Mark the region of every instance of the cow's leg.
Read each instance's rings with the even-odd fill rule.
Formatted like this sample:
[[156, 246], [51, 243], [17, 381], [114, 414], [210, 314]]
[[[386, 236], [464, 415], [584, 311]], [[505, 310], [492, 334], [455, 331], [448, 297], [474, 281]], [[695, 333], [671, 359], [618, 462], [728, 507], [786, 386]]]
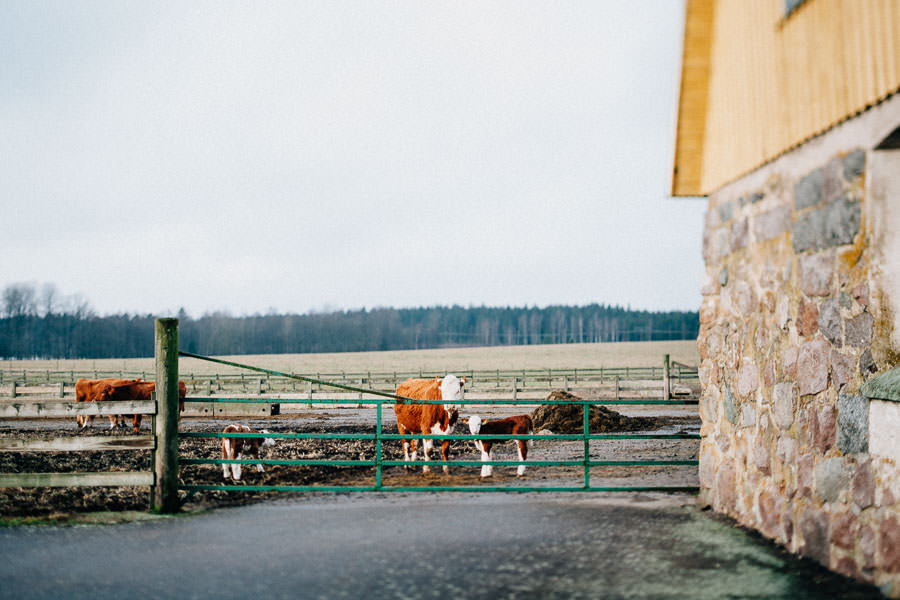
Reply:
[[[401, 439], [404, 461], [409, 463], [410, 459], [410, 444], [409, 440], [405, 439]], [[399, 434], [404, 435], [408, 433], [407, 429], [398, 422], [398, 430]], [[405, 472], [409, 470], [409, 465], [404, 465]], [[415, 452], [415, 447], [413, 444], [413, 457]]]
[[[261, 473], [264, 472], [264, 468], [262, 464], [260, 463], [256, 463], [257, 471]], [[259, 453], [258, 449], [254, 449], [252, 453], [255, 459], [259, 459]]]
[[[231, 445], [231, 441], [227, 438], [223, 439], [222, 452], [222, 459], [233, 459], [233, 451]], [[223, 473], [223, 478], [228, 479], [230, 472], [230, 465], [226, 463], [222, 463]]]
[[[430, 461], [430, 453], [432, 449], [434, 440], [430, 439], [423, 439], [422, 442], [424, 459], [426, 462]], [[430, 473], [430, 466], [426, 463], [423, 467], [423, 473]]]
[[142, 414], [133, 414], [132, 417], [132, 428], [134, 433], [139, 433], [142, 421]]
[[[449, 457], [449, 452], [450, 440], [444, 440], [441, 444], [441, 455], [444, 462], [448, 461]], [[442, 468], [445, 474], [449, 474], [450, 470], [449, 466], [445, 464]]]
[[[483, 440], [481, 443], [481, 460], [484, 462], [492, 460], [492, 444]], [[488, 477], [492, 476], [492, 465], [483, 465], [481, 471], [481, 477]]]
[[[241, 478], [241, 470], [242, 464], [231, 464], [232, 474], [234, 480], [238, 482]], [[238, 452], [236, 456], [237, 461], [243, 459], [243, 453]]]
[[[518, 448], [518, 455], [520, 461], [525, 461], [527, 457], [527, 440], [516, 440]], [[523, 476], [527, 467], [523, 464], [517, 467], [517, 476]]]

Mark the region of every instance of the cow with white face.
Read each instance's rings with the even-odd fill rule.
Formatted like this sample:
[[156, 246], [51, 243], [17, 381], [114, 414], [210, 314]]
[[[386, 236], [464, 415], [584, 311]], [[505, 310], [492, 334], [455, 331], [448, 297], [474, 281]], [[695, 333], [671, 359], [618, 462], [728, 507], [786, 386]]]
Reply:
[[[454, 375], [448, 375], [443, 378], [425, 379], [409, 379], [400, 384], [396, 391], [396, 395], [417, 400], [442, 400], [444, 405], [438, 404], [412, 403], [400, 399], [394, 406], [399, 434], [448, 435], [452, 433], [458, 419], [458, 410], [454, 404], [462, 400], [463, 388], [466, 378], [458, 378]], [[416, 442], [414, 438], [408, 441], [404, 438], [402, 442], [405, 461], [416, 461]], [[422, 445], [426, 462], [430, 460], [430, 452], [434, 446], [434, 439], [424, 439]], [[444, 461], [448, 461], [450, 441], [446, 440], [441, 442], [441, 455]], [[423, 465], [423, 472], [430, 472], [429, 465]], [[444, 464], [443, 471], [448, 474], [449, 468]]]
[[[529, 415], [520, 415], [492, 420], [483, 420], [479, 415], [472, 415], [468, 420], [468, 425], [472, 435], [484, 434], [493, 435], [533, 435], [533, 424]], [[481, 451], [481, 461], [486, 462], [492, 461], [492, 449], [494, 445], [503, 443], [510, 440], [491, 438], [492, 439], [474, 439], [475, 447]], [[518, 451], [518, 459], [523, 462], [527, 459], [528, 450], [533, 444], [532, 440], [515, 439]], [[481, 470], [481, 477], [490, 477], [493, 473], [493, 466], [485, 463]], [[524, 464], [520, 464], [517, 468], [517, 476], [524, 475], [526, 468]]]

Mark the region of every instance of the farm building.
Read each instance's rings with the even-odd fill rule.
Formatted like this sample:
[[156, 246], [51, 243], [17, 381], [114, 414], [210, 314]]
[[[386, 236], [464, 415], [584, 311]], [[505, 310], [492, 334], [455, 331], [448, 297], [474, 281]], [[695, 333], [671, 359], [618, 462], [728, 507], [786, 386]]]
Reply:
[[700, 463], [700, 501], [838, 572], [877, 585], [888, 596], [900, 597], [900, 240], [900, 25], [900, 3], [895, 0], [687, 0], [672, 191], [674, 195], [708, 197], [703, 246], [705, 269], [699, 338], [702, 432]]

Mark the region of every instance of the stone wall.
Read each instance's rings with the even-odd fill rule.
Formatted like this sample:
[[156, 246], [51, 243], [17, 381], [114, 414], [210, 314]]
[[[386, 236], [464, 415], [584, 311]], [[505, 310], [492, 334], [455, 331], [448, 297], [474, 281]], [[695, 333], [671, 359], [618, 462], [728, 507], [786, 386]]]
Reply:
[[868, 150], [854, 149], [833, 154], [799, 173], [791, 157], [782, 157], [759, 174], [710, 195], [703, 249], [706, 265], [699, 337], [702, 433], [700, 464], [701, 501], [797, 552], [812, 558], [841, 573], [879, 586], [886, 595], [900, 597], [900, 472], [893, 460], [868, 453], [868, 400], [857, 392], [867, 377], [897, 364], [898, 355], [890, 340], [894, 324], [889, 299], [878, 286], [876, 258], [866, 218]]

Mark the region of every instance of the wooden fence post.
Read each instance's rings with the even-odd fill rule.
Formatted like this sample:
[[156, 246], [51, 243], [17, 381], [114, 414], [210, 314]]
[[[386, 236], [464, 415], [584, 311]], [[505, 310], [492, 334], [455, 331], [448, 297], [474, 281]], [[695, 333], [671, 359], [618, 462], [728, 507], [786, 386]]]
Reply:
[[663, 370], [664, 368], [663, 377], [663, 400], [669, 400], [671, 396], [670, 391], [671, 391], [670, 380], [670, 355], [666, 354], [664, 357]]
[[16, 381], [14, 379], [11, 383], [11, 390], [10, 397], [15, 398], [17, 393], [16, 389], [17, 385]]
[[179, 510], [177, 490], [178, 477], [178, 318], [156, 319], [155, 326], [156, 397], [157, 413], [154, 420], [156, 441], [156, 449], [154, 453], [155, 484], [151, 489], [151, 510], [164, 513], [173, 513]]

